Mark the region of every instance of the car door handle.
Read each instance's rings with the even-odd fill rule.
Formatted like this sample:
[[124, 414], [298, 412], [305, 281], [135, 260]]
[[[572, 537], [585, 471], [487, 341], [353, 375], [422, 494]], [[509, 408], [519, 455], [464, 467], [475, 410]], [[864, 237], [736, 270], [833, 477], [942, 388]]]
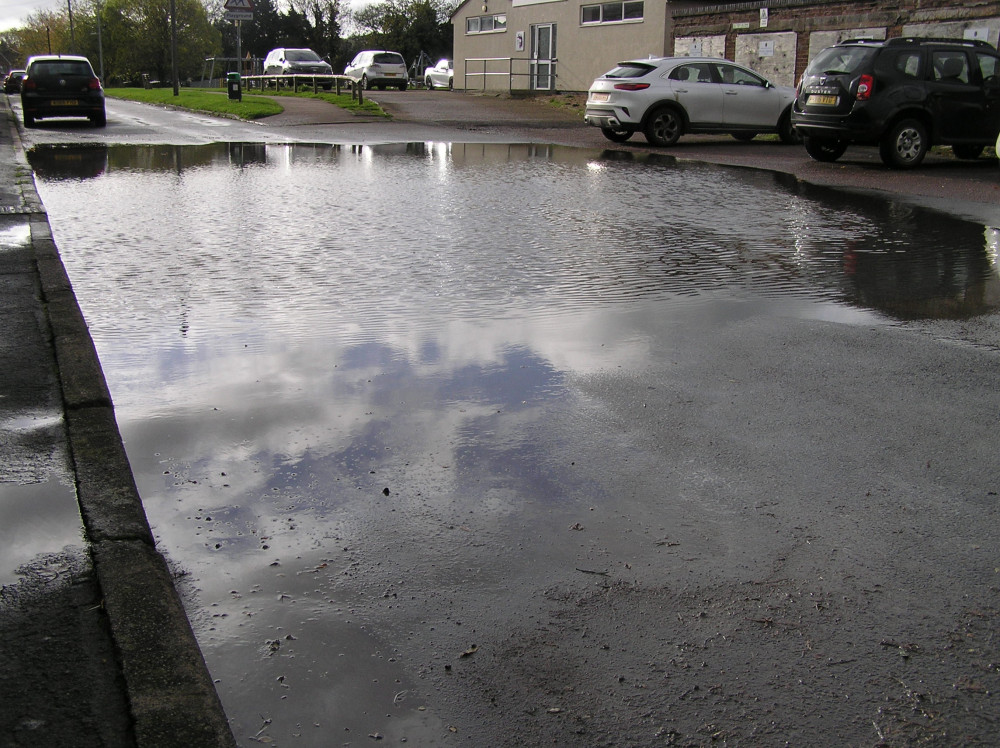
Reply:
[[739, 92], [735, 90], [727, 90], [726, 89], [725, 94], [731, 96], [735, 96], [739, 94]]

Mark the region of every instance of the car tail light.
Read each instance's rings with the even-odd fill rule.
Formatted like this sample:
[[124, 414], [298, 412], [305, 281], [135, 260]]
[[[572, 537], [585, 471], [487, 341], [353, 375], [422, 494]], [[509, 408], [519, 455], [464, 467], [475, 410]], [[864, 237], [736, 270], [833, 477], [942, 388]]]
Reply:
[[88, 82], [88, 89], [93, 90], [98, 90], [102, 87], [99, 79], [95, 77], [96, 78], [91, 78]]
[[645, 90], [650, 87], [650, 83], [618, 83], [613, 85], [616, 90], [633, 91]]
[[27, 77], [22, 78], [22, 88], [25, 90], [36, 90], [37, 85], [34, 81]]
[[867, 74], [865, 74], [860, 77], [855, 98], [860, 101], [864, 101], [869, 100], [873, 92], [874, 80], [872, 76]]

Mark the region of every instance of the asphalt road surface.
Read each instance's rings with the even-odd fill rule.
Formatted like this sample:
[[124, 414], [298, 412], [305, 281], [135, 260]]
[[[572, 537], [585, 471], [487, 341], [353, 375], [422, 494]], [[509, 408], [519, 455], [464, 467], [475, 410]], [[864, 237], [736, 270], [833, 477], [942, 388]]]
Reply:
[[[458, 569], [474, 563], [490, 583], [450, 589], [446, 597], [394, 602], [449, 625], [430, 635], [399, 635], [399, 659], [424, 665], [411, 671], [449, 727], [427, 745], [988, 745], [995, 741], [1000, 673], [998, 582], [1000, 467], [995, 421], [1000, 404], [1000, 320], [995, 312], [977, 317], [904, 320], [890, 326], [735, 316], [704, 331], [699, 320], [670, 328], [680, 354], [644, 369], [608, 369], [572, 382], [582, 407], [546, 426], [565, 436], [573, 451], [558, 453], [560, 469], [608, 500], [600, 506], [580, 506], [574, 524], [526, 529], [521, 539], [498, 527], [500, 547], [519, 551], [495, 558], [470, 535], [454, 532]], [[440, 92], [373, 93], [395, 119], [339, 122], [328, 110], [287, 112], [283, 121], [250, 124], [111, 101], [107, 129], [42, 126], [27, 133], [28, 144], [93, 142], [198, 143], [217, 141], [374, 143], [419, 140], [553, 142], [618, 151], [649, 150], [643, 143], [615, 146], [578, 122], [578, 113], [566, 107], [553, 116], [545, 104]], [[668, 150], [673, 157], [774, 170], [794, 180], [887, 194], [997, 225], [997, 161], [961, 163], [939, 154], [913, 174], [888, 171], [865, 149], [853, 149], [837, 164], [816, 164], [798, 147], [693, 137]], [[382, 566], [378, 550], [351, 549], [378, 587], [417, 567], [403, 550]], [[996, 295], [995, 277], [983, 293]]]

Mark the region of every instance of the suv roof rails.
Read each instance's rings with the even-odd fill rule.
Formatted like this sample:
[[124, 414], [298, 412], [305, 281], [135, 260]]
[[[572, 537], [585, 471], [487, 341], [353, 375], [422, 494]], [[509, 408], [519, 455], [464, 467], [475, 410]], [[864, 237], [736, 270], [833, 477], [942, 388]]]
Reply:
[[841, 40], [838, 44], [860, 44], [897, 45], [944, 44], [964, 46], [994, 50], [994, 46], [986, 41], [974, 39], [969, 39], [934, 37], [895, 37], [886, 39], [857, 38]]

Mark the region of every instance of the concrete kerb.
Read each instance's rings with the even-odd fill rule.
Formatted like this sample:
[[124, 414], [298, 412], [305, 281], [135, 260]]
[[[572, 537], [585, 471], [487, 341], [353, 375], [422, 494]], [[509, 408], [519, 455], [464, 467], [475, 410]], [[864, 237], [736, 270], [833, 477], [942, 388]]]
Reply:
[[126, 687], [138, 748], [189, 748], [193, 746], [235, 748], [236, 743], [166, 563], [156, 548], [115, 419], [114, 408], [95, 348], [59, 254], [10, 109], [5, 106], [18, 173], [23, 203], [26, 207], [46, 318], [51, 332], [63, 400], [69, 451], [73, 462], [78, 500], [100, 588]]

